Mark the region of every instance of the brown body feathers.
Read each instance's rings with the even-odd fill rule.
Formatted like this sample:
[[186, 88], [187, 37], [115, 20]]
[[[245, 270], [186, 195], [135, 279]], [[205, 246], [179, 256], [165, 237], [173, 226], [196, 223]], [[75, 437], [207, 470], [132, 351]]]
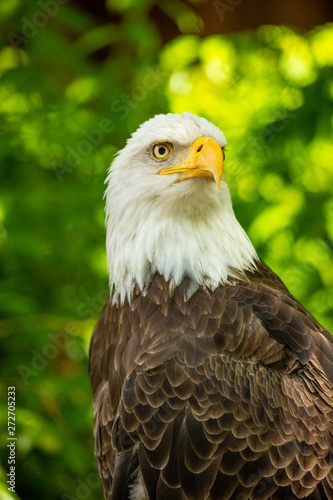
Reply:
[[333, 499], [333, 339], [287, 290], [277, 276], [260, 261], [257, 270], [212, 291], [201, 287], [185, 302], [186, 290], [191, 284], [187, 277], [170, 297], [169, 286], [160, 275], [155, 275], [145, 296], [139, 294], [118, 307], [106, 304], [95, 329], [91, 344], [90, 375], [94, 398], [95, 453], [106, 499], [193, 500], [302, 499]]

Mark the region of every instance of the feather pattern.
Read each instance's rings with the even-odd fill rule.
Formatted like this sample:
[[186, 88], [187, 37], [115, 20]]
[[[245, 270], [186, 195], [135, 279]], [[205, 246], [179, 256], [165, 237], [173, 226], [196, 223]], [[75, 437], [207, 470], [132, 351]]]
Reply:
[[[297, 498], [332, 499], [333, 469], [333, 339], [287, 290], [278, 278], [264, 263], [260, 262], [255, 272], [248, 271], [243, 279], [236, 279], [212, 291], [200, 286], [186, 303], [175, 293], [170, 293], [169, 283], [159, 275], [154, 276], [145, 296], [139, 294], [120, 306], [107, 302], [93, 335], [91, 346], [90, 374], [94, 397], [95, 452], [106, 499], [153, 499], [174, 498], [198, 500], [247, 498], [252, 499]], [[185, 289], [192, 284], [187, 279], [180, 285]], [[135, 467], [140, 471], [140, 485], [135, 489], [138, 474]], [[167, 313], [159, 306], [167, 303]]]

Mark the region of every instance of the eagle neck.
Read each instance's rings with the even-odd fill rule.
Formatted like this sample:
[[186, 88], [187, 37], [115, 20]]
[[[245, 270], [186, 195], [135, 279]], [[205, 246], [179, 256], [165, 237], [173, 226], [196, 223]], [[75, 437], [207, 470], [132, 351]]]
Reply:
[[[258, 257], [251, 242], [235, 217], [230, 200], [229, 190], [227, 191], [221, 204], [221, 198], [211, 199], [209, 204], [189, 207], [189, 203], [181, 205], [163, 204], [163, 200], [151, 200], [142, 205], [143, 209], [139, 213], [132, 210], [133, 204], [129, 205], [119, 214], [115, 211], [110, 213], [107, 222], [107, 257], [113, 303], [124, 303], [126, 297], [129, 301], [134, 294], [141, 293], [145, 294], [154, 275], [158, 273], [170, 284], [170, 295], [187, 276], [192, 284], [191, 289], [187, 294], [189, 298], [200, 285], [212, 290], [225, 283], [234, 275], [255, 269]], [[166, 208], [172, 206], [172, 211]]]

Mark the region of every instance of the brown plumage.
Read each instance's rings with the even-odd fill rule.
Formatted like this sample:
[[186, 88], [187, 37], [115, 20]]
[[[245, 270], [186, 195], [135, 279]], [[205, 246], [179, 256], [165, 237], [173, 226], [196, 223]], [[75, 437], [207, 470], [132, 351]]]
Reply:
[[100, 317], [92, 338], [90, 354], [90, 376], [94, 400], [95, 454], [106, 500], [242, 500], [333, 499], [333, 338], [288, 291], [280, 280], [260, 259], [233, 212], [229, 191], [223, 175], [225, 137], [219, 129], [202, 118], [185, 113], [181, 115], [159, 115], [141, 126], [115, 160], [109, 175], [106, 197], [108, 266], [112, 293]]
[[186, 303], [181, 297], [191, 282], [187, 277], [171, 297], [166, 281], [159, 275], [155, 275], [146, 296], [138, 295], [120, 307], [106, 304], [92, 337], [90, 370], [94, 401], [95, 453], [106, 499], [127, 499], [139, 467], [150, 499], [220, 500], [225, 499], [289, 499], [294, 498], [333, 499], [333, 360], [333, 338], [297, 301], [268, 267], [261, 263], [256, 271], [212, 291], [199, 288]]

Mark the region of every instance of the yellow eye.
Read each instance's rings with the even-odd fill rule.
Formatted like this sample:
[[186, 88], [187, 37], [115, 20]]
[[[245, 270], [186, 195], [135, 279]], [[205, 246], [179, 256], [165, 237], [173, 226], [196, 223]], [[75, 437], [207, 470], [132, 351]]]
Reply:
[[165, 143], [158, 143], [160, 144], [155, 144], [152, 149], [152, 155], [154, 159], [161, 160], [165, 159], [171, 152], [171, 146]]

